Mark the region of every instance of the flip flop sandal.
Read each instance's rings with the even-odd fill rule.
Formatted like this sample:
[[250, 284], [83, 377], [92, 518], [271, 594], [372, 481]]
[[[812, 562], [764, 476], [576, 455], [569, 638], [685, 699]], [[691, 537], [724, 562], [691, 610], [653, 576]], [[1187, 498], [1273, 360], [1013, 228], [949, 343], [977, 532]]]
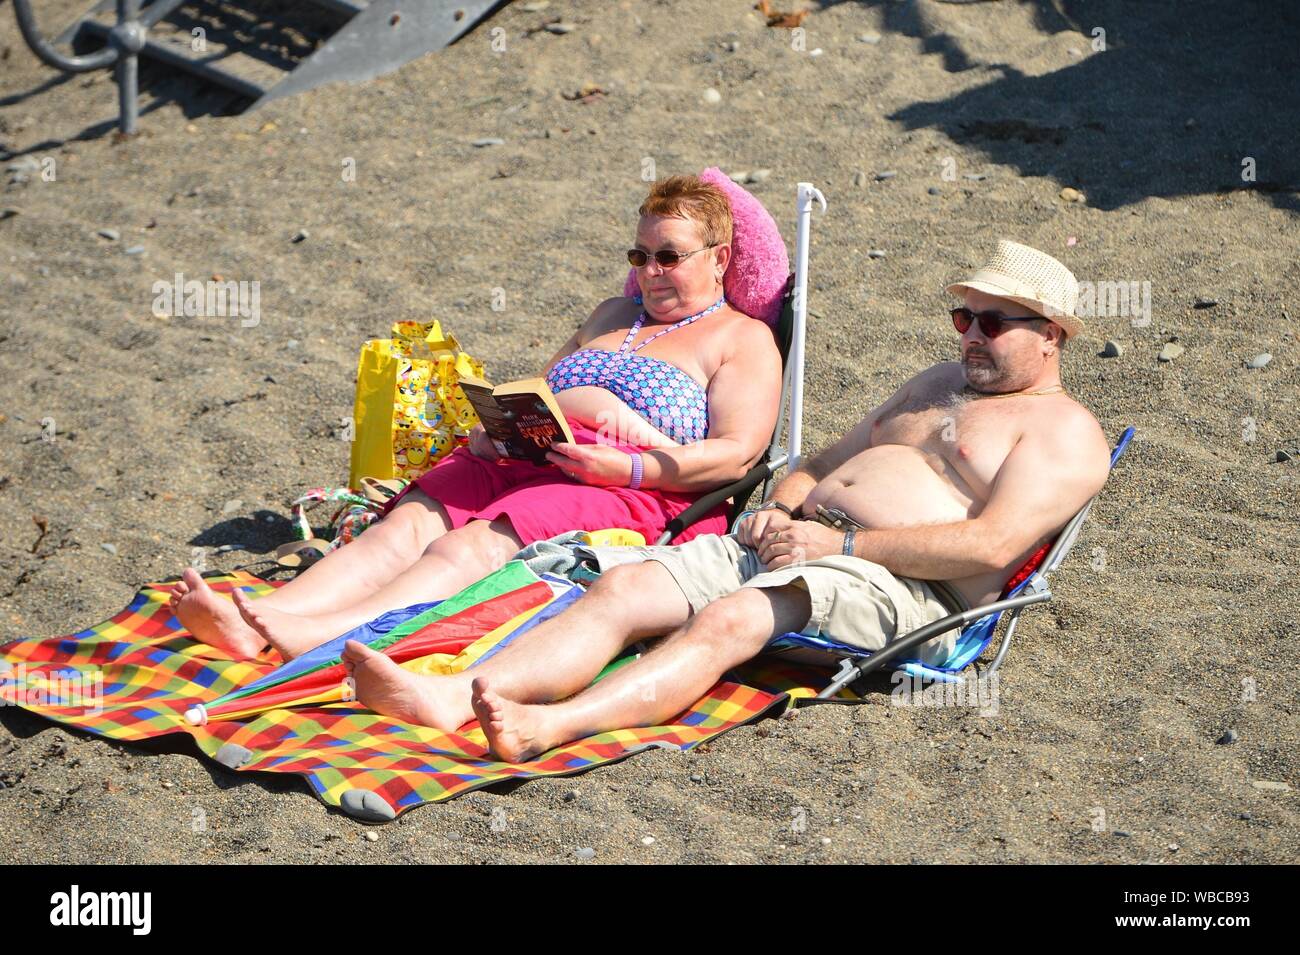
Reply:
[[306, 567], [322, 558], [331, 548], [330, 542], [319, 539], [289, 542], [276, 548], [274, 552], [274, 559], [276, 564], [283, 567], [294, 568]]
[[382, 505], [394, 497], [404, 489], [407, 483], [399, 480], [383, 480], [371, 477], [365, 477], [360, 480], [362, 494], [372, 503]]

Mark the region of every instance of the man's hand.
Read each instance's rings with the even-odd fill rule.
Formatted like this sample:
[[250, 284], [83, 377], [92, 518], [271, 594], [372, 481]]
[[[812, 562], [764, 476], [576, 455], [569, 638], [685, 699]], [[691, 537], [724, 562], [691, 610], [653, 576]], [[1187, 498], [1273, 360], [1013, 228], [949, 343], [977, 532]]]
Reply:
[[491, 439], [487, 436], [482, 424], [477, 424], [469, 431], [468, 442], [469, 451], [476, 456], [491, 461], [499, 460], [500, 456]]
[[793, 522], [792, 518], [776, 507], [756, 512], [743, 519], [737, 526], [736, 535], [737, 542], [757, 550], [765, 536], [770, 532], [785, 528]]
[[629, 454], [609, 446], [596, 444], [582, 445], [565, 442], [554, 442], [545, 457], [570, 478], [592, 486], [626, 486], [631, 482], [632, 460]]
[[842, 553], [844, 533], [814, 521], [799, 520], [790, 522], [784, 528], [767, 532], [757, 546], [759, 557], [765, 567], [771, 570], [828, 556]]

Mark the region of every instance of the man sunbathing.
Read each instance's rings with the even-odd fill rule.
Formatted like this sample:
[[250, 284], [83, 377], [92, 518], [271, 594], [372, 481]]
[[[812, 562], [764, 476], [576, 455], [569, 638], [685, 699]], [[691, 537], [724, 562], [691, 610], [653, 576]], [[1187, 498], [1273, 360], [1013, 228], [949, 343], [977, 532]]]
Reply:
[[[571, 740], [620, 728], [661, 724], [699, 699], [728, 669], [757, 655], [774, 636], [793, 631], [819, 633], [870, 650], [946, 614], [995, 599], [1010, 575], [1101, 489], [1109, 470], [1108, 445], [1096, 418], [1066, 393], [1060, 382], [1060, 352], [1083, 324], [1073, 315], [1078, 283], [1062, 264], [1042, 253], [1004, 240], [987, 266], [948, 290], [965, 298], [951, 317], [961, 336], [960, 362], [939, 363], [915, 376], [831, 447], [787, 476], [764, 504], [729, 536], [705, 535], [677, 547], [589, 548], [603, 574], [571, 609], [532, 629], [478, 667], [450, 676], [416, 676], [361, 643], [349, 642], [344, 655], [360, 700], [380, 713], [450, 731], [477, 717], [496, 758], [521, 762]], [[588, 688], [607, 662], [636, 641], [667, 636], [655, 649]], [[939, 663], [950, 653], [958, 634], [950, 632], [920, 647], [920, 660]]]

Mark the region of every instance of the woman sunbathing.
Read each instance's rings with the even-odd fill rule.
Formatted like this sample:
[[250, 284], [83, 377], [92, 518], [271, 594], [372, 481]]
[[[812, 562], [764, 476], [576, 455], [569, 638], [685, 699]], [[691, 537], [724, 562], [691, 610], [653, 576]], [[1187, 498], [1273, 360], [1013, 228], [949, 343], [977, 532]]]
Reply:
[[[459, 448], [389, 502], [382, 518], [351, 543], [331, 552], [291, 582], [264, 597], [251, 599], [237, 592], [233, 604], [212, 591], [193, 568], [185, 570], [170, 603], [180, 621], [196, 638], [238, 656], [254, 656], [269, 643], [289, 659], [389, 610], [450, 596], [501, 566], [525, 545], [574, 529], [629, 528], [654, 543], [669, 521], [703, 493], [740, 478], [762, 455], [777, 421], [782, 363], [770, 327], [732, 308], [723, 297], [723, 277], [732, 258], [732, 213], [725, 192], [695, 176], [675, 176], [655, 183], [640, 210], [635, 247], [628, 254], [641, 295], [603, 301], [547, 365], [544, 374], [573, 430], [575, 442], [554, 444], [546, 465], [500, 459], [480, 426], [471, 432], [468, 448]], [[726, 516], [721, 508], [677, 538], [725, 532]]]

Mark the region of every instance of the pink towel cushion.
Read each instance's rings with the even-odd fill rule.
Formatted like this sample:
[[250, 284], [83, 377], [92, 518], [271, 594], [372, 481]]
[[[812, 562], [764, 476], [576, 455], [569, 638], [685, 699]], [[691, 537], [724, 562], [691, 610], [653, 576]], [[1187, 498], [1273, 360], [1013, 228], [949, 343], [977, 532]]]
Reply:
[[[758, 199], [735, 183], [715, 166], [700, 172], [700, 178], [721, 188], [729, 199], [733, 218], [732, 258], [723, 280], [725, 297], [732, 307], [774, 327], [780, 315], [782, 299], [789, 277], [789, 262], [786, 247], [774, 220]], [[640, 293], [634, 269], [630, 269], [623, 294], [630, 297]]]

